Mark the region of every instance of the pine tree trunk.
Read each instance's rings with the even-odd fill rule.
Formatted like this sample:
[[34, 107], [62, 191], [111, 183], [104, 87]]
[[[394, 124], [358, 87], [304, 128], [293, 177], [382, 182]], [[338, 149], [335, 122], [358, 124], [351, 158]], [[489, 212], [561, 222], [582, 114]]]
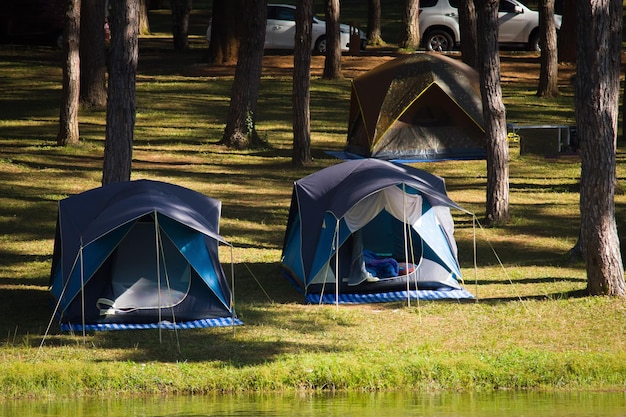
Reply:
[[187, 50], [189, 46], [188, 39], [190, 13], [192, 8], [192, 0], [171, 0], [172, 20], [172, 27], [174, 50], [179, 51], [183, 51]]
[[212, 8], [211, 33], [211, 39], [208, 50], [208, 63], [220, 64], [236, 62], [238, 55], [238, 51], [240, 40], [240, 34], [243, 30], [241, 23], [240, 14], [244, 7], [243, 0], [231, 0], [227, 1], [214, 1]]
[[575, 100], [577, 132], [580, 145], [581, 165], [580, 207], [581, 213], [581, 245], [587, 273], [587, 292], [593, 295], [603, 295], [626, 296], [626, 286], [615, 217], [614, 199], [616, 179], [616, 148], [620, 67], [622, 3], [618, 0], [600, 0], [592, 4], [587, 0], [580, 0], [578, 12], [578, 34], [576, 94]]
[[474, 0], [460, 1], [458, 10], [459, 16], [460, 35], [463, 40], [460, 46], [462, 57], [462, 61], [473, 68], [478, 70], [478, 56], [476, 14]]
[[260, 84], [264, 46], [266, 30], [267, 0], [249, 0], [244, 16], [245, 25], [244, 37], [240, 44], [238, 61], [235, 73], [227, 122], [223, 138], [220, 143], [232, 148], [241, 149], [260, 146], [262, 142], [258, 135], [255, 125], [258, 94]]
[[294, 54], [293, 95], [293, 130], [294, 134], [292, 156], [292, 166], [302, 166], [307, 164], [311, 161], [310, 144], [310, 74], [311, 52], [311, 23], [313, 15], [313, 0], [303, 0], [297, 3], [296, 18], [296, 30]]
[[554, 10], [555, 0], [540, 0], [540, 27], [539, 25], [541, 50], [540, 65], [540, 76], [537, 94], [540, 97], [555, 97], [559, 95], [558, 88], [558, 70], [557, 39], [556, 28], [554, 20]]
[[104, 27], [105, 21], [105, 3], [101, 0], [82, 0], [81, 9], [80, 61], [80, 101], [83, 106], [91, 108], [104, 109], [106, 105], [107, 96], [106, 85], [106, 66], [105, 31]]
[[80, 72], [79, 41], [80, 35], [80, 0], [66, 0], [65, 19], [65, 24], [63, 40], [64, 67], [63, 68], [63, 89], [62, 100], [60, 108], [60, 125], [59, 132], [57, 136], [57, 142], [58, 146], [74, 145], [79, 143], [79, 125], [78, 116], [79, 106]]
[[368, 15], [367, 34], [368, 44], [374, 46], [384, 45], [384, 42], [381, 36], [381, 0], [369, 0], [368, 5]]
[[341, 48], [339, 26], [339, 21], [340, 9], [339, 0], [326, 0], [326, 44], [327, 46], [325, 62], [323, 73], [323, 78], [330, 80], [337, 80], [342, 78], [341, 67]]
[[558, 61], [574, 63], [576, 62], [577, 26], [577, 0], [563, 0], [563, 4], [562, 23], [558, 33], [558, 37], [557, 41], [558, 45]]
[[106, 184], [130, 180], [131, 172], [133, 140], [135, 121], [136, 101], [136, 76], [138, 56], [139, 0], [116, 0], [111, 3], [111, 46], [106, 123], [106, 133], [102, 184]]
[[419, 20], [419, 0], [404, 0], [402, 14], [402, 18], [399, 41], [397, 42], [400, 49], [414, 50], [418, 48], [420, 43]]
[[487, 154], [487, 161], [486, 220], [489, 225], [506, 223], [509, 219], [509, 188], [508, 169], [509, 155], [507, 138], [505, 109], [502, 99], [500, 80], [500, 64], [498, 46], [498, 0], [475, 0], [479, 27], [483, 28], [478, 38], [480, 55], [480, 81], [481, 93], [486, 132]]

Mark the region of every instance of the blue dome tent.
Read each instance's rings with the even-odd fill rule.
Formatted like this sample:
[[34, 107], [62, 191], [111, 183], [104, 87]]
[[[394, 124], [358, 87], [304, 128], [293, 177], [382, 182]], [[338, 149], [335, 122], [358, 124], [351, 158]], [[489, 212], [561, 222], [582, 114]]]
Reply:
[[219, 235], [221, 202], [186, 188], [167, 183], [147, 180], [138, 180], [111, 184], [75, 195], [60, 201], [59, 205], [50, 284], [55, 316], [59, 319], [62, 331], [162, 328], [174, 329], [242, 324], [234, 314], [232, 294], [218, 257], [218, 244], [230, 245]]
[[450, 209], [464, 210], [447, 196], [443, 179], [413, 167], [376, 159], [354, 159], [323, 169], [295, 182], [282, 252], [281, 265], [286, 276], [305, 296], [306, 301], [312, 303], [351, 303], [378, 302], [417, 299], [450, 299], [473, 298], [460, 284], [461, 275], [453, 232], [454, 227]]

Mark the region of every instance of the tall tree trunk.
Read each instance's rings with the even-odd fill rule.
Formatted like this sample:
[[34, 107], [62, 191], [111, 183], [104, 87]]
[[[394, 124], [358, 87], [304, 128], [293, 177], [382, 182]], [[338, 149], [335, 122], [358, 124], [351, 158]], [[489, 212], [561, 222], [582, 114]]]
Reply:
[[313, 14], [313, 0], [302, 0], [297, 3], [296, 16], [296, 31], [294, 51], [293, 91], [292, 95], [293, 111], [293, 130], [294, 134], [292, 156], [292, 166], [303, 166], [311, 162], [310, 141], [310, 74], [312, 31], [311, 25]]
[[339, 25], [340, 5], [338, 0], [326, 0], [326, 18], [325, 22], [326, 26], [326, 54], [323, 75], [323, 79], [333, 80], [342, 79], [341, 66], [341, 49]]
[[587, 273], [587, 290], [590, 295], [601, 295], [626, 296], [626, 286], [615, 217], [614, 197], [616, 180], [616, 149], [622, 22], [622, 2], [618, 0], [578, 0], [577, 74], [576, 83], [575, 111], [581, 158], [580, 200], [581, 220], [581, 245]]
[[381, 0], [368, 0], [368, 16], [367, 33], [368, 45], [375, 46], [384, 45], [384, 42], [381, 36]]
[[418, 48], [420, 43], [419, 18], [419, 0], [403, 0], [402, 18], [398, 45], [400, 49], [414, 50]]
[[57, 138], [58, 146], [74, 145], [79, 143], [79, 123], [78, 119], [79, 105], [80, 75], [80, 60], [79, 51], [80, 29], [80, 16], [81, 0], [65, 0], [65, 23], [63, 39], [63, 53], [64, 57], [63, 76], [63, 89], [62, 100], [60, 108], [60, 126]]
[[487, 155], [487, 167], [486, 220], [489, 225], [506, 223], [509, 219], [509, 189], [508, 166], [509, 154], [507, 137], [505, 109], [502, 99], [500, 79], [500, 63], [498, 47], [498, 6], [499, 0], [475, 0], [478, 22], [478, 27], [483, 28], [478, 38], [480, 63], [479, 69], [481, 94], [486, 131]]
[[460, 46], [461, 53], [463, 62], [475, 69], [479, 69], [478, 60], [478, 55], [476, 15], [474, 0], [467, 0], [465, 1], [460, 1], [458, 10], [459, 16], [460, 36], [463, 41]]
[[243, 15], [245, 26], [244, 35], [239, 50], [239, 55], [232, 90], [228, 118], [223, 138], [220, 143], [236, 149], [243, 149], [259, 146], [262, 142], [257, 133], [255, 125], [258, 94], [261, 76], [267, 17], [267, 0], [248, 0], [246, 9]]
[[81, 5], [80, 57], [80, 102], [85, 107], [105, 109], [107, 99], [106, 84], [106, 65], [105, 32], [104, 26], [105, 22], [105, 3], [101, 0], [82, 0]]
[[235, 62], [238, 56], [238, 51], [240, 40], [240, 34], [243, 30], [240, 17], [242, 9], [244, 11], [244, 5], [242, 0], [231, 0], [227, 1], [213, 1], [212, 12], [210, 39], [208, 51], [208, 62], [218, 64]]
[[537, 94], [540, 97], [555, 97], [559, 95], [558, 88], [558, 64], [556, 28], [554, 20], [554, 12], [555, 0], [540, 0], [540, 11], [539, 9], [540, 23], [539, 27], [541, 51], [540, 64], [540, 73], [539, 84]]
[[577, 0], [562, 0], [563, 2], [562, 23], [558, 33], [558, 37], [557, 41], [558, 45], [558, 61], [574, 63], [576, 62], [577, 24]]
[[183, 51], [187, 50], [189, 46], [188, 42], [189, 22], [190, 13], [192, 8], [192, 0], [171, 0], [172, 20], [172, 29], [174, 46], [174, 50], [179, 51]]
[[106, 133], [102, 184], [106, 184], [130, 180], [132, 160], [133, 136], [135, 122], [136, 76], [138, 56], [138, 42], [139, 0], [117, 0], [111, 2], [111, 45], [106, 122]]
[[151, 31], [149, 21], [148, 6], [149, 0], [139, 0], [139, 34], [144, 35], [149, 35]]

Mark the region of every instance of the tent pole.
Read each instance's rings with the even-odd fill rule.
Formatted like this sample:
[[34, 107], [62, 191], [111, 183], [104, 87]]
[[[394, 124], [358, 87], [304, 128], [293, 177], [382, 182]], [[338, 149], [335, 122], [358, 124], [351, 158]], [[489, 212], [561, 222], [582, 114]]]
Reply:
[[338, 310], [339, 298], [339, 285], [340, 281], [339, 260], [339, 227], [340, 223], [339, 219], [337, 219], [335, 231], [335, 289], [335, 303]]
[[[407, 229], [406, 198], [406, 187], [404, 182], [402, 183], [403, 197], [403, 234], [405, 257], [405, 264], [408, 264], [409, 259], [408, 254], [408, 246]], [[407, 306], [411, 308], [410, 295], [410, 282], [408, 278], [408, 266], [405, 269], [406, 282], [407, 298]]]
[[79, 254], [80, 264], [81, 286], [81, 308], [82, 324], [82, 328], [83, 342], [86, 343], [86, 332], [85, 328], [86, 324], [85, 319], [85, 303], [84, 272], [83, 246], [82, 236], [81, 235], [80, 244]]
[[162, 345], [162, 329], [161, 292], [160, 262], [160, 247], [158, 225], [158, 221], [157, 212], [154, 211], [155, 238], [156, 270], [157, 279], [158, 301], [158, 314], [159, 320], [158, 324], [159, 334], [159, 341]]
[[[233, 245], [230, 245], [231, 265], [231, 294], [230, 299], [231, 313], [231, 317], [233, 324], [233, 335], [235, 335], [235, 330], [236, 326], [234, 325], [234, 321], [236, 316], [235, 307], [235, 299], [234, 295], [235, 289], [235, 284], [234, 261], [234, 256]], [[218, 244], [219, 246], [219, 241]]]

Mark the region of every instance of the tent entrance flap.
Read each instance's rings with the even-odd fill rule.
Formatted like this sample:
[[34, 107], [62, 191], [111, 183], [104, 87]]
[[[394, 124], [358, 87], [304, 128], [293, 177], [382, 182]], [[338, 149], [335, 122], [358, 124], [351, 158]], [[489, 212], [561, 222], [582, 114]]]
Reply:
[[[161, 246], [158, 250], [159, 263], [155, 264], [155, 251], [145, 251], [146, 247], [157, 245], [154, 223], [142, 222], [137, 222], [118, 246], [113, 255], [111, 269], [111, 307], [104, 311], [108, 314], [141, 309], [170, 308], [182, 302], [189, 292], [191, 280], [191, 268], [189, 264], [169, 239], [161, 233], [159, 241]], [[104, 298], [101, 303], [108, 304]]]

